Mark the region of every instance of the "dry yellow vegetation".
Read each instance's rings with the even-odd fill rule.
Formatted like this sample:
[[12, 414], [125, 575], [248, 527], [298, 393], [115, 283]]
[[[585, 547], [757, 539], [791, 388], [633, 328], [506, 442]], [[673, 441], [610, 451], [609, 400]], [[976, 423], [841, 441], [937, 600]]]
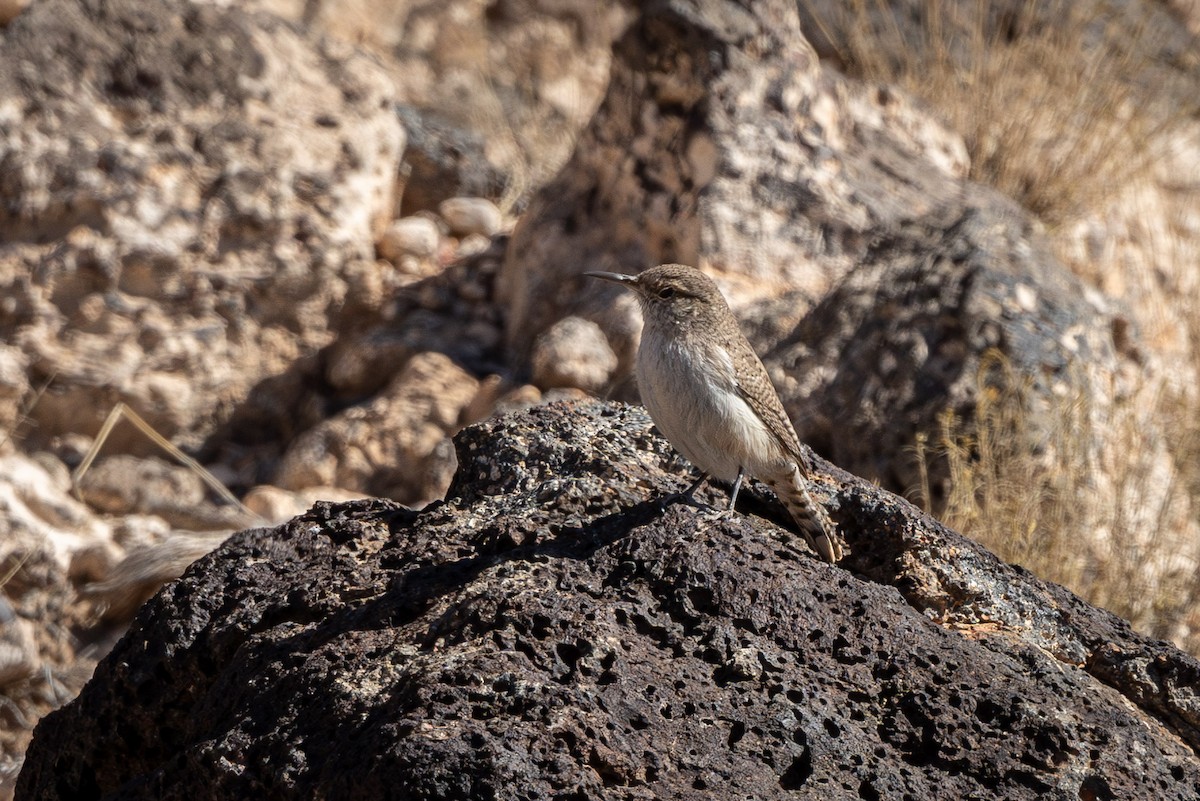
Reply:
[[[1052, 240], [1075, 220], [1108, 209], [1117, 190], [1148, 180], [1183, 126], [1196, 124], [1197, 49], [1165, 47], [1157, 25], [1171, 24], [1139, 4], [1049, 2], [1000, 4], [977, 2], [852, 0], [846, 3], [806, 3], [803, 7], [819, 50], [852, 76], [898, 86], [917, 97], [963, 137], [971, 159], [970, 179], [992, 186], [1020, 202], [1043, 222]], [[1200, 620], [1192, 620], [1200, 586], [1195, 566], [1176, 556], [1178, 542], [1200, 517], [1200, 405], [1195, 392], [1168, 380], [1098, 414], [1092, 398], [1062, 397], [1040, 413], [1036, 431], [1029, 417], [1029, 385], [997, 356], [981, 368], [979, 401], [970, 420], [944, 416], [939, 430], [921, 433], [916, 450], [924, 465], [943, 458], [950, 472], [946, 486], [913, 488], [912, 494], [949, 524], [1037, 574], [1070, 587], [1090, 601], [1120, 614], [1151, 635], [1174, 638], [1194, 652], [1200, 651]], [[1200, 372], [1200, 299], [1191, 298], [1172, 311], [1183, 318], [1192, 364], [1178, 365], [1180, 376]], [[1141, 442], [1148, 414], [1170, 440], [1172, 472], [1148, 463]], [[1074, 271], [1098, 286], [1106, 287], [1105, 267], [1070, 258], [1068, 236], [1055, 243]], [[1162, 240], [1149, 257], [1156, 264], [1178, 258], [1193, 246]], [[1137, 508], [1124, 502], [1129, 497], [1158, 497], [1157, 508]]]
[[1060, 0], [998, 4], [967, 0], [913, 0], [907, 3], [878, 0], [850, 0], [844, 3], [806, 3], [808, 15], [849, 74], [898, 86], [921, 99], [963, 137], [971, 158], [970, 179], [992, 186], [1019, 201], [1050, 227], [1066, 222], [1144, 172], [1161, 154], [1169, 133], [1195, 113], [1197, 104], [1180, 101], [1194, 94], [1188, 87], [1196, 65], [1165, 63], [1144, 5]]
[[[1034, 425], [1029, 412], [1030, 384], [1001, 357], [992, 354], [979, 372], [979, 398], [973, 418], [965, 422], [948, 413], [943, 415], [939, 432], [918, 435], [917, 459], [924, 469], [935, 459], [944, 459], [950, 475], [943, 488], [930, 487], [928, 478], [912, 493], [918, 502], [953, 528], [985, 544], [1002, 557], [1070, 588], [1093, 603], [1121, 615], [1147, 634], [1165, 639], [1176, 638], [1195, 650], [1194, 622], [1189, 620], [1200, 601], [1200, 585], [1190, 560], [1177, 558], [1187, 525], [1200, 507], [1200, 424], [1180, 418], [1173, 471], [1166, 473], [1141, 446], [1145, 411], [1134, 401], [1115, 404], [1101, 417], [1089, 398], [1080, 395], [1057, 397]], [[1153, 411], [1165, 416], [1186, 410], [1176, 400], [1164, 394]], [[1158, 498], [1152, 509], [1128, 504], [1128, 498]], [[931, 509], [931, 498], [941, 497], [939, 509]]]

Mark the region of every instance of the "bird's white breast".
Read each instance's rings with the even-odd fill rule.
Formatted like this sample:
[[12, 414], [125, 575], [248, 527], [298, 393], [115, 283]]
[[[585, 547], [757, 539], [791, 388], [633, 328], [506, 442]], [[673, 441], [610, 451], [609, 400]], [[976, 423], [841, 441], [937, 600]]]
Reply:
[[782, 457], [782, 452], [764, 423], [738, 393], [734, 364], [728, 352], [721, 345], [671, 336], [660, 336], [648, 327], [644, 330], [637, 361], [637, 373], [642, 399], [659, 429], [674, 446], [697, 467], [721, 480], [732, 481], [742, 467], [753, 476], [767, 465], [775, 465]]

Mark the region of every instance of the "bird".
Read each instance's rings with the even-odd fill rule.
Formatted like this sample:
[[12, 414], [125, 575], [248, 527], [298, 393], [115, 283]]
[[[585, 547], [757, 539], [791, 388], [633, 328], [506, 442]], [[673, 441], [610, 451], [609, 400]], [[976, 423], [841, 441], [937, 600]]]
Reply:
[[776, 493], [810, 546], [824, 561], [837, 562], [844, 554], [831, 519], [809, 492], [812, 468], [762, 362], [741, 331], [730, 307], [714, 281], [696, 268], [678, 264], [662, 264], [635, 275], [590, 271], [583, 275], [619, 284], [636, 292], [644, 322], [636, 360], [636, 372], [640, 396], [657, 428], [702, 474], [681, 496], [689, 498], [709, 476], [732, 485], [728, 509], [733, 509], [745, 475], [760, 479]]

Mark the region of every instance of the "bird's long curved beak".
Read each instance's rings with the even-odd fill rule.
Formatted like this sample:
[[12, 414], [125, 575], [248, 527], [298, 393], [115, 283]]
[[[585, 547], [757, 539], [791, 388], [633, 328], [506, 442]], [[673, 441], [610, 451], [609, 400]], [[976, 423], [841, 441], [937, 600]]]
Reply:
[[588, 277], [597, 278], [617, 283], [628, 284], [636, 283], [637, 276], [608, 272], [593, 271], [582, 273]]

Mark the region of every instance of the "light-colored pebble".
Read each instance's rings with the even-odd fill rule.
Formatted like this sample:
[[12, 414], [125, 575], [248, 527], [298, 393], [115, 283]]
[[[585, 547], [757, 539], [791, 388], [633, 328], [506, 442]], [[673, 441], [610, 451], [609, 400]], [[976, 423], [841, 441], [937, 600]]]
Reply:
[[503, 225], [503, 215], [495, 204], [485, 198], [469, 197], [447, 199], [440, 204], [439, 211], [452, 232], [461, 236], [478, 234], [489, 237], [499, 232]]
[[30, 0], [0, 0], [0, 26], [5, 25], [18, 15], [28, 4]]
[[440, 233], [437, 225], [434, 221], [424, 217], [413, 216], [396, 220], [391, 223], [380, 238], [377, 244], [379, 255], [396, 265], [406, 256], [414, 257], [419, 259], [430, 258], [435, 255], [440, 244]]
[[531, 359], [534, 384], [544, 390], [563, 387], [573, 387], [595, 393], [601, 391], [609, 382], [618, 365], [618, 360], [602, 330], [595, 323], [576, 316], [569, 316], [557, 322], [537, 339], [534, 345]]
[[251, 489], [242, 500], [246, 506], [272, 525], [279, 525], [307, 511], [317, 501], [342, 502], [366, 497], [360, 493], [333, 487], [314, 487], [296, 491], [292, 491], [269, 485], [260, 485]]
[[40, 662], [32, 623], [18, 616], [6, 599], [0, 596], [0, 687], [32, 675], [37, 669]]

